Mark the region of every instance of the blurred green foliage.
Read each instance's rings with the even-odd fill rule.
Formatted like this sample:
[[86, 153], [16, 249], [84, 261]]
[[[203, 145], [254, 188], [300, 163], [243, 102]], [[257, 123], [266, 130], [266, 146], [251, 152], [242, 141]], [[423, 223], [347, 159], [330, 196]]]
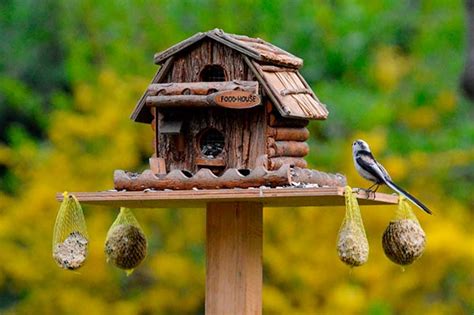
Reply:
[[0, 212], [0, 314], [202, 314], [204, 297], [204, 211], [200, 209], [135, 210], [136, 215], [149, 238], [149, 256], [130, 278], [105, 263], [102, 242], [118, 210], [84, 207], [91, 238], [90, 257], [78, 274], [59, 270], [50, 256], [52, 229], [58, 205], [53, 194], [62, 190], [93, 191], [111, 188], [113, 169], [143, 169], [151, 152], [151, 133], [148, 126], [132, 123], [127, 117], [156, 70], [152, 62], [153, 54], [200, 31], [219, 27], [228, 32], [261, 37], [305, 59], [302, 73], [331, 112], [327, 122], [311, 122], [311, 153], [308, 160], [312, 168], [346, 173], [351, 186], [367, 187], [352, 167], [350, 144], [355, 137], [367, 140], [392, 177], [431, 207], [435, 216], [419, 218], [429, 240], [424, 256], [403, 272], [382, 255], [381, 234], [394, 214], [394, 207], [367, 207], [362, 210], [371, 249], [368, 265], [351, 270], [338, 261], [334, 245], [344, 212], [341, 208], [265, 209], [264, 274], [264, 313], [273, 314], [472, 314], [474, 310], [474, 241], [472, 231], [474, 199], [474, 108], [458, 92], [458, 78], [462, 70], [465, 45], [463, 5], [456, 1], [295, 1], [269, 0], [101, 1], [8, 0], [0, 2]]

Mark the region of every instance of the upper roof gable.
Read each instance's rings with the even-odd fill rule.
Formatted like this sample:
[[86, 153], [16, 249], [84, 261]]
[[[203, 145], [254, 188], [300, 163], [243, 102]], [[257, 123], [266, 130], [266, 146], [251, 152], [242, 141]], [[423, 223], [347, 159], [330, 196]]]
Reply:
[[303, 64], [303, 60], [280, 48], [259, 38], [253, 38], [242, 35], [229, 34], [220, 29], [216, 29], [206, 32], [201, 32], [159, 53], [155, 54], [154, 61], [157, 64], [162, 64], [170, 57], [185, 50], [194, 44], [206, 38], [210, 38], [243, 54], [257, 61], [277, 65], [299, 69]]
[[[208, 39], [214, 40], [243, 54], [243, 59], [262, 87], [265, 92], [279, 112], [282, 117], [302, 119], [327, 119], [328, 111], [325, 105], [321, 103], [310, 87], [297, 70], [303, 65], [303, 60], [263, 40], [240, 35], [228, 34], [218, 28], [210, 31], [198, 33], [191, 37], [155, 55], [155, 63], [161, 65], [151, 83], [161, 83], [172, 68], [178, 53], [184, 53], [188, 50], [194, 49], [196, 43]], [[150, 123], [153, 119], [150, 111], [146, 109], [146, 101], [149, 94], [147, 89], [138, 102], [131, 115], [131, 119], [138, 122]]]

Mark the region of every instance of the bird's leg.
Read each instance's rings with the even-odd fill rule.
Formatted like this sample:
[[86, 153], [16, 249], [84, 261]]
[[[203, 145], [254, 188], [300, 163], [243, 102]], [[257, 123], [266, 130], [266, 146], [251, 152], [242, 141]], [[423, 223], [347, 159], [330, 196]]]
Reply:
[[378, 189], [380, 186], [380, 184], [377, 184], [374, 190], [373, 189], [374, 195], [375, 193]]
[[[374, 200], [375, 198], [375, 193], [378, 189], [380, 186], [380, 184], [379, 183], [375, 183], [367, 189], [365, 190], [367, 194], [367, 198], [370, 198], [370, 193], [373, 193]], [[372, 189], [375, 185], [376, 186], [374, 191], [373, 189], [372, 191]]]
[[375, 192], [378, 188], [379, 184], [377, 183], [375, 183], [367, 189], [366, 190], [366, 191], [370, 191], [371, 192], [373, 187], [376, 186], [377, 186], [375, 190]]

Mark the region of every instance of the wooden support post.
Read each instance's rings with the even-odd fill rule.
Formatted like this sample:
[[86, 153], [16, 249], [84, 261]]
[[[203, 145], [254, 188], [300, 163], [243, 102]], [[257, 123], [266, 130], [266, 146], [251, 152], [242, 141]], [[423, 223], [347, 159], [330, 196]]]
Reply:
[[206, 293], [205, 311], [206, 315], [237, 314], [255, 314], [260, 315], [262, 311], [262, 254], [263, 204], [255, 202], [232, 202], [222, 203], [214, 202], [207, 204], [206, 254], [207, 258]]

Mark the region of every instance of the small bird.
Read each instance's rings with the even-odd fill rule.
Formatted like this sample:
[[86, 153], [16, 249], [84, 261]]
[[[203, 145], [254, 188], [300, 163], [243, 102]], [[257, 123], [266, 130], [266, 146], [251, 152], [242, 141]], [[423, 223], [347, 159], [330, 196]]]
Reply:
[[359, 174], [364, 178], [375, 183], [368, 190], [375, 186], [376, 186], [374, 193], [380, 185], [384, 184], [405, 197], [427, 213], [432, 215], [432, 212], [422, 203], [409, 193], [394, 183], [388, 173], [382, 165], [376, 161], [370, 150], [369, 146], [364, 140], [355, 140], [352, 145], [353, 155], [353, 159], [355, 167]]

